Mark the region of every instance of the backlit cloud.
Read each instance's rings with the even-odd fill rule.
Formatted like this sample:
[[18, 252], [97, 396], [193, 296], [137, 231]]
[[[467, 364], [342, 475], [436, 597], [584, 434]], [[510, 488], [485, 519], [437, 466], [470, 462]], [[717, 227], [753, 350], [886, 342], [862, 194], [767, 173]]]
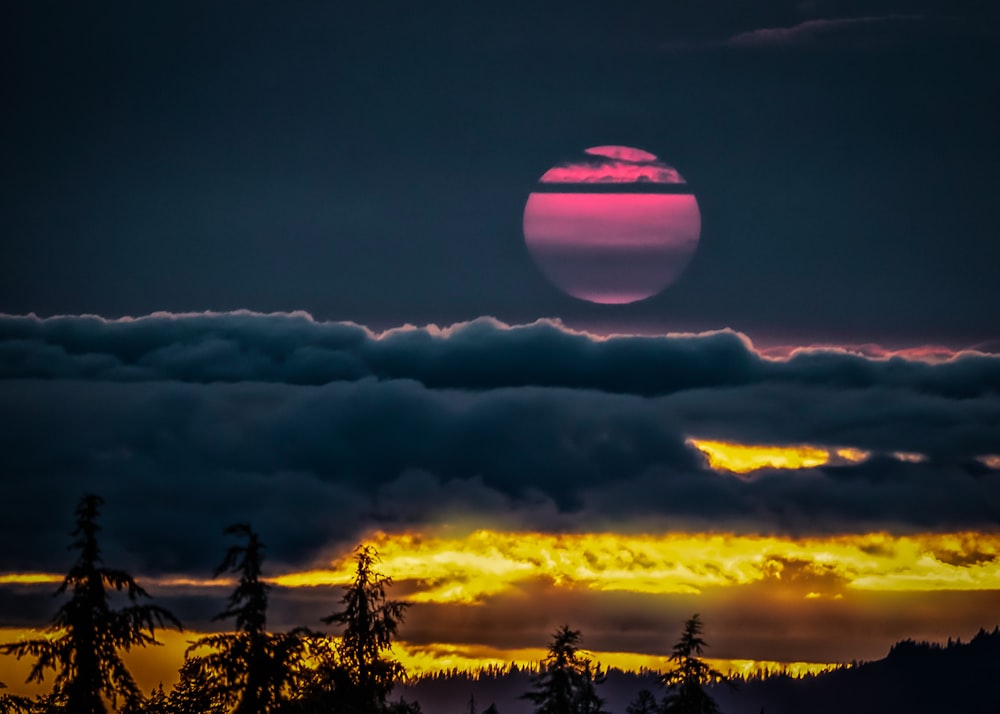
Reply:
[[538, 181], [542, 183], [656, 183], [681, 184], [686, 182], [676, 169], [662, 161], [655, 155], [642, 150], [623, 146], [600, 146], [590, 148], [585, 151], [585, 157], [564, 162], [545, 172]]
[[[508, 531], [559, 532], [701, 530], [795, 534], [990, 530], [1000, 520], [1000, 484], [994, 464], [1000, 445], [1000, 357], [964, 352], [947, 359], [870, 358], [842, 351], [806, 351], [781, 360], [761, 356], [744, 335], [726, 331], [696, 335], [597, 338], [547, 321], [513, 328], [489, 319], [443, 328], [406, 328], [376, 333], [358, 325], [316, 322], [306, 315], [231, 314], [157, 315], [138, 319], [5, 317], [0, 322], [0, 437], [7, 479], [0, 519], [11, 533], [32, 533], [32, 538], [10, 538], [0, 558], [2, 572], [55, 571], [63, 565], [68, 515], [81, 492], [97, 491], [108, 501], [108, 557], [152, 575], [204, 576], [225, 546], [219, 530], [231, 521], [252, 521], [262, 533], [276, 567], [302, 569], [355, 543], [365, 533], [455, 523]], [[690, 441], [720, 444], [752, 461], [766, 448], [821, 454], [791, 471], [764, 457], [735, 478]]]

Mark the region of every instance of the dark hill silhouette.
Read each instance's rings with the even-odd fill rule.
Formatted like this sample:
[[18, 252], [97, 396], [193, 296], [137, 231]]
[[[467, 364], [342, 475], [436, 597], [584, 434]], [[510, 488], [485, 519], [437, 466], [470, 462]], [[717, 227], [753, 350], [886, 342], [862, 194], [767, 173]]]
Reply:
[[[759, 714], [762, 709], [768, 714], [842, 714], [849, 711], [853, 714], [940, 714], [945, 711], [966, 714], [1000, 714], [1000, 689], [996, 684], [1000, 666], [1000, 627], [990, 632], [981, 629], [969, 642], [954, 641], [944, 645], [907, 640], [894, 644], [885, 658], [813, 676], [797, 677], [777, 675], [744, 679], [735, 690], [721, 684], [708, 688], [724, 714]], [[467, 710], [471, 694], [483, 708], [493, 702], [501, 714], [530, 714], [533, 705], [518, 697], [530, 687], [530, 672], [515, 667], [507, 670], [489, 669], [477, 675], [455, 672], [415, 681], [393, 693], [419, 702], [424, 714], [458, 714]], [[611, 669], [600, 691], [609, 712], [622, 714], [640, 689], [646, 688], [662, 697], [656, 673], [628, 673]]]
[[1000, 628], [989, 632], [981, 629], [969, 643], [953, 642], [943, 645], [907, 640], [895, 644], [884, 659], [801, 679], [782, 676], [747, 680], [735, 694], [719, 690], [715, 692], [723, 711], [729, 714], [757, 714], [762, 706], [768, 714], [795, 714], [808, 711], [814, 714], [840, 714], [847, 711], [857, 714], [882, 714], [889, 712], [924, 714], [951, 712], [994, 714], [1000, 711], [1000, 692], [995, 683], [1000, 668]]

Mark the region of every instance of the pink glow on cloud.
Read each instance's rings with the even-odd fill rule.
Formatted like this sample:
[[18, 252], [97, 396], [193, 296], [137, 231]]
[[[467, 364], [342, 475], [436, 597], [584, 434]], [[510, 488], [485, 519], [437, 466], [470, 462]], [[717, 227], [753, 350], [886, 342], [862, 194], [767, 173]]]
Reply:
[[657, 161], [658, 157], [654, 154], [637, 148], [614, 145], [587, 148], [584, 153], [593, 155], [633, 162], [650, 162]]
[[958, 350], [946, 346], [933, 344], [896, 348], [892, 348], [872, 343], [850, 344], [820, 343], [805, 345], [777, 345], [757, 348], [758, 353], [771, 359], [786, 360], [796, 355], [811, 352], [834, 352], [855, 354], [870, 359], [887, 359], [896, 358], [933, 363], [949, 361], [963, 354], [974, 352], [976, 350]]
[[527, 247], [542, 271], [558, 287], [574, 297], [603, 304], [625, 304], [649, 297], [659, 292], [677, 279], [690, 260], [698, 244], [701, 224], [700, 214], [695, 196], [687, 194], [627, 194], [531, 193], [525, 208], [523, 226]]
[[681, 184], [686, 182], [678, 171], [659, 159], [653, 154], [636, 148], [620, 146], [601, 146], [585, 149], [586, 156], [559, 164], [542, 175], [538, 182], [545, 183], [656, 183]]

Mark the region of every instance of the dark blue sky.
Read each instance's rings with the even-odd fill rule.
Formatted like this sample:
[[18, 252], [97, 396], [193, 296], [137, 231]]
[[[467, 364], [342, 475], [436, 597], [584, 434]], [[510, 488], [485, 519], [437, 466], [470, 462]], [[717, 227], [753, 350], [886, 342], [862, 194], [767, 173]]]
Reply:
[[[319, 318], [385, 325], [465, 320], [488, 314], [513, 323], [554, 315], [574, 325], [627, 330], [736, 328], [765, 343], [829, 340], [968, 345], [998, 337], [1000, 247], [996, 239], [1000, 110], [998, 17], [955, 2], [708, 2], [581, 3], [487, 9], [482, 3], [420, 5], [399, 3], [194, 3], [140, 4], [6, 3], [0, 16], [3, 75], [0, 312], [138, 314], [159, 310], [307, 310]], [[704, 219], [701, 245], [685, 275], [662, 295], [630, 306], [601, 306], [575, 301], [547, 283], [522, 245], [521, 213], [530, 186], [551, 164], [587, 146], [624, 143], [654, 151], [682, 171], [697, 191]]]

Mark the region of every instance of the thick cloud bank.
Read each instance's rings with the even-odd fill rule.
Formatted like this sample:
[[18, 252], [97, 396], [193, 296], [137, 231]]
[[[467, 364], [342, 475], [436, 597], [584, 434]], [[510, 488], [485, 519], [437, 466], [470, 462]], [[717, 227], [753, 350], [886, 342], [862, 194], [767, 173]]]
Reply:
[[[108, 558], [153, 572], [185, 572], [214, 565], [225, 544], [219, 530], [233, 520], [251, 521], [269, 544], [272, 561], [299, 566], [373, 527], [399, 528], [446, 521], [519, 528], [585, 530], [690, 528], [791, 533], [995, 528], [1000, 519], [1000, 474], [977, 459], [1000, 452], [1000, 357], [970, 353], [934, 363], [895, 358], [877, 360], [839, 351], [802, 351], [785, 360], [766, 359], [742, 336], [731, 331], [689, 336], [595, 338], [546, 322], [512, 328], [487, 319], [445, 329], [406, 328], [375, 334], [358, 325], [315, 322], [306, 315], [159, 315], [120, 322], [91, 317], [0, 317], [0, 440], [5, 480], [0, 519], [5, 531], [0, 570], [62, 568], [72, 505], [85, 490], [105, 496]], [[741, 442], [852, 447], [873, 452], [865, 463], [786, 472], [762, 471], [743, 477], [711, 471], [687, 437]], [[924, 453], [923, 463], [899, 462], [893, 452]]]
[[837, 388], [891, 387], [951, 397], [974, 397], [1000, 392], [1000, 371], [996, 357], [968, 353], [941, 365], [900, 359], [875, 361], [841, 351], [801, 352], [782, 362], [761, 359], [744, 335], [730, 331], [660, 337], [616, 337], [599, 339], [566, 329], [553, 320], [512, 327], [487, 317], [446, 328], [401, 328], [376, 334], [354, 323], [320, 323], [304, 313], [266, 315], [240, 312], [174, 315], [158, 314], [138, 319], [108, 320], [93, 316], [49, 318], [0, 316], [0, 378], [77, 378], [91, 381], [270, 382], [313, 386], [372, 377], [383, 379], [412, 379], [432, 389], [484, 390], [527, 386], [578, 388], [650, 396], [697, 388], [773, 383], [788, 383]]

